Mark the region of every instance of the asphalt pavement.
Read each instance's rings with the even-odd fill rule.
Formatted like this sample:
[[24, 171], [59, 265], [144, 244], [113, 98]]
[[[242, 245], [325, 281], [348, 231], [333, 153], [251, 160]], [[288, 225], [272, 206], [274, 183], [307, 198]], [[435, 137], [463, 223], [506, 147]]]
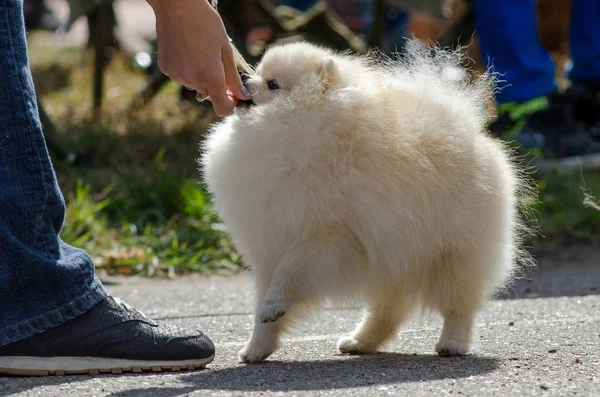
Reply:
[[418, 396], [460, 395], [465, 396], [600, 396], [600, 248], [579, 252], [577, 259], [563, 258], [558, 254], [542, 258], [538, 269], [519, 281], [510, 294], [490, 302], [479, 318], [477, 342], [471, 355], [460, 358], [439, 358], [433, 350], [441, 331], [441, 318], [434, 316], [413, 320], [400, 331], [397, 339], [380, 354], [359, 357], [338, 355], [336, 339], [353, 329], [362, 314], [359, 307], [329, 307], [301, 329], [286, 338], [283, 347], [265, 363], [247, 365], [238, 362], [237, 353], [250, 335], [252, 324], [252, 286], [249, 274], [214, 277], [191, 276], [170, 280], [158, 280], [139, 278], [104, 278], [107, 290], [150, 316], [184, 326], [202, 329], [213, 339], [217, 347], [216, 359], [204, 371], [172, 373], [25, 378], [13, 377], [0, 378], [0, 396], [196, 396], [287, 395], [369, 396], [405, 395]]

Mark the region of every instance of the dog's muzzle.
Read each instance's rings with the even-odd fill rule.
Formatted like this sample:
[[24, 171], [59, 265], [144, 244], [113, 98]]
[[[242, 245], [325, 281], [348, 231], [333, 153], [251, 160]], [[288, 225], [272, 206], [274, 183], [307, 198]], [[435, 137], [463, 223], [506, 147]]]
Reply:
[[[239, 99], [241, 100], [238, 100], [237, 107], [249, 107], [255, 105], [255, 104], [252, 99], [244, 100]], [[246, 84], [246, 82], [250, 79], [250, 75], [247, 74], [242, 72], [238, 72], [245, 88], [249, 90], [249, 88]]]

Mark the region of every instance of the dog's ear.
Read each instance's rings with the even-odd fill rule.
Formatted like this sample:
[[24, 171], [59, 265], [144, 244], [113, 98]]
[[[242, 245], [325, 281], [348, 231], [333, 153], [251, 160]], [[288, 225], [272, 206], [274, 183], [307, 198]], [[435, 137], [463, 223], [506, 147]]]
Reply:
[[339, 71], [338, 70], [338, 66], [335, 60], [331, 57], [326, 57], [322, 62], [319, 69], [319, 75], [324, 83], [325, 87], [328, 88], [332, 86], [336, 85]]

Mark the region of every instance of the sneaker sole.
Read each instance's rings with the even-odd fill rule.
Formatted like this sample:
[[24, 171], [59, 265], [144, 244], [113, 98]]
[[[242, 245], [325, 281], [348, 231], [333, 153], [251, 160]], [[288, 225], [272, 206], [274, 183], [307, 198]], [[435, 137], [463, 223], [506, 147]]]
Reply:
[[214, 359], [214, 355], [201, 359], [170, 361], [153, 361], [84, 357], [26, 357], [22, 356], [0, 357], [0, 375], [32, 376], [60, 376], [80, 374], [98, 375], [103, 374], [120, 374], [126, 372], [137, 373], [170, 371], [175, 372], [201, 370]]

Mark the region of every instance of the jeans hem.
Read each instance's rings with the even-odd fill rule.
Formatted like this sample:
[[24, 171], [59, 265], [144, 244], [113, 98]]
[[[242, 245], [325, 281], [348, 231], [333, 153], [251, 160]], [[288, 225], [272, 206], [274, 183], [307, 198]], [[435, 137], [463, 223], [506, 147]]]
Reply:
[[89, 291], [68, 303], [48, 312], [39, 315], [35, 317], [19, 323], [0, 329], [0, 346], [16, 342], [60, 325], [83, 314], [100, 302], [106, 298], [106, 291], [98, 278], [94, 277], [94, 281]]

